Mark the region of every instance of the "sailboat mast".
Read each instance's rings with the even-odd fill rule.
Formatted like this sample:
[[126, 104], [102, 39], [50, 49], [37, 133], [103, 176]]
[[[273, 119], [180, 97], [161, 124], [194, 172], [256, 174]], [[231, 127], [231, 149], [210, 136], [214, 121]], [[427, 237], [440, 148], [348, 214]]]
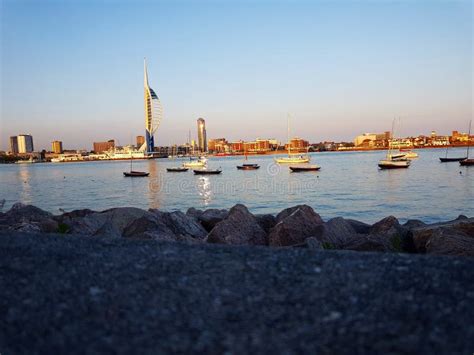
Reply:
[[467, 159], [469, 159], [470, 142], [471, 128], [472, 120], [471, 119], [469, 124], [468, 139], [467, 154]]
[[287, 119], [287, 137], [288, 151], [289, 156], [291, 154], [291, 150], [290, 133], [290, 115], [288, 112]]

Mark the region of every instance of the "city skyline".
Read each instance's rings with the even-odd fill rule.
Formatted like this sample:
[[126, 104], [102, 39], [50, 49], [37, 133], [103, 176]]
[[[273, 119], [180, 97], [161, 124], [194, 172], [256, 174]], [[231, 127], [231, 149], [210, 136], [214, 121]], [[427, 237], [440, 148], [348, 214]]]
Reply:
[[[378, 4], [370, 2], [305, 3], [241, 3], [226, 5], [163, 2], [157, 21], [151, 21], [151, 12], [129, 3], [119, 3], [111, 10], [103, 3], [43, 3], [6, 1], [2, 5], [2, 118], [0, 124], [0, 150], [8, 150], [10, 136], [26, 133], [33, 135], [37, 149], [47, 149], [54, 140], [63, 140], [65, 147], [88, 148], [93, 141], [101, 141], [113, 137], [122, 145], [129, 144], [131, 137], [143, 134], [143, 95], [140, 89], [140, 63], [145, 55], [154, 69], [150, 78], [166, 109], [166, 116], [155, 136], [155, 145], [162, 146], [186, 141], [188, 132], [199, 116], [207, 119], [208, 138], [224, 136], [231, 140], [270, 137], [286, 141], [286, 112], [292, 112], [292, 134], [314, 142], [328, 140], [349, 141], [362, 132], [382, 132], [389, 129], [393, 117], [402, 117], [400, 136], [414, 136], [434, 130], [447, 135], [453, 130], [466, 131], [472, 112], [472, 5], [469, 1], [408, 3], [404, 1]], [[138, 35], [147, 32], [146, 41]], [[344, 32], [343, 23], [352, 31]]]

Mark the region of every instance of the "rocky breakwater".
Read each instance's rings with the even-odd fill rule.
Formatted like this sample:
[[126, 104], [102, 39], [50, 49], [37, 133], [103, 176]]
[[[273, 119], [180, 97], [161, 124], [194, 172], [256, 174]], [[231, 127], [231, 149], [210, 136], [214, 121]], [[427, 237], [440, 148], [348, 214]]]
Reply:
[[39, 233], [61, 233], [97, 237], [158, 240], [235, 245], [248, 245], [278, 247], [299, 247], [315, 249], [329, 249], [378, 252], [397, 252], [465, 256], [474, 256], [474, 218], [459, 216], [456, 220], [433, 224], [426, 224], [418, 220], [410, 220], [402, 225], [394, 216], [389, 216], [372, 225], [355, 220], [338, 217], [325, 221], [308, 205], [299, 205], [285, 209], [276, 215], [253, 215], [243, 204], [238, 204], [228, 210], [209, 209], [203, 210], [191, 208], [185, 213], [180, 211], [166, 212], [154, 209], [146, 210], [128, 207], [114, 208], [99, 212], [86, 209], [55, 215], [33, 206], [18, 203], [5, 213], [0, 213], [0, 230], [10, 230]]

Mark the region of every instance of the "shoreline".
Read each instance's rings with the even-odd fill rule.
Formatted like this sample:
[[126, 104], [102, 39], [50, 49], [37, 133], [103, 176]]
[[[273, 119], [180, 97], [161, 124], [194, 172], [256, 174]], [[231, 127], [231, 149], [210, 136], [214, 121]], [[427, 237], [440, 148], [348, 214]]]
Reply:
[[0, 212], [0, 231], [19, 231], [24, 232], [78, 234], [91, 237], [102, 236], [130, 239], [181, 241], [202, 244], [224, 244], [237, 246], [248, 245], [275, 247], [307, 247], [317, 249], [332, 249], [362, 251], [397, 252], [450, 255], [467, 255], [474, 256], [474, 217], [461, 215], [452, 220], [429, 224], [417, 219], [408, 219], [403, 225], [395, 216], [388, 216], [372, 224], [352, 219], [337, 217], [325, 220], [308, 205], [298, 205], [286, 208], [275, 214], [253, 214], [243, 204], [238, 204], [229, 209], [210, 209], [204, 210], [189, 208], [186, 212], [152, 209], [146, 210], [133, 207], [120, 207], [97, 211], [87, 209], [77, 210], [56, 215], [31, 205], [17, 203], [4, 213]]
[[[26, 160], [22, 163], [16, 163], [23, 160], [8, 161], [10, 162], [0, 161], [0, 165], [7, 165], [11, 164], [26, 165], [44, 163], [60, 164], [67, 163], [78, 163], [112, 161], [117, 161], [122, 162], [131, 160], [128, 158], [119, 158], [115, 159], [93, 159], [73, 160], [57, 162], [45, 161], [36, 161], [31, 163]], [[260, 156], [266, 156], [283, 155], [287, 154], [287, 150], [278, 150], [276, 151], [271, 151], [259, 153], [249, 153], [245, 154], [244, 152], [233, 153], [218, 155], [220, 154], [208, 154], [204, 156], [215, 158], [237, 157], [241, 157], [246, 155], [251, 157]], [[372, 148], [368, 149], [364, 148], [351, 148], [339, 150], [331, 150], [311, 151], [307, 152], [310, 154], [319, 153], [332, 153], [355, 152], [364, 152], [387, 151], [387, 147], [383, 148]], [[465, 145], [460, 145], [438, 146], [403, 148], [406, 150], [441, 149], [453, 148], [451, 149], [460, 148], [467, 148], [468, 144]], [[170, 158], [169, 156], [159, 156], [161, 157], [139, 158], [132, 158], [136, 161], [161, 160], [180, 160], [187, 159], [191, 157], [199, 157], [197, 156], [187, 156]], [[306, 154], [306, 151], [294, 153], [297, 154]]]

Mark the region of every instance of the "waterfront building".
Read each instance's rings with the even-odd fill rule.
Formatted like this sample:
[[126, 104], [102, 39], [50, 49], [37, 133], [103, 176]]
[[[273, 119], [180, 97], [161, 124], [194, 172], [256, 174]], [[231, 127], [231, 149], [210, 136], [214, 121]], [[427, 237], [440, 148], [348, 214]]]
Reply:
[[52, 144], [52, 152], [56, 154], [62, 154], [63, 152], [63, 148], [62, 141], [53, 141]]
[[206, 132], [205, 121], [202, 117], [197, 120], [198, 140], [198, 148], [200, 152], [206, 152], [208, 151], [207, 144], [207, 136]]
[[153, 89], [149, 86], [148, 79], [146, 60], [144, 60], [144, 91], [145, 125], [145, 141], [139, 149], [144, 152], [151, 153], [154, 151], [154, 135], [162, 119], [163, 113], [161, 102], [156, 94]]
[[230, 148], [229, 144], [225, 138], [218, 138], [216, 139], [210, 139], [209, 138], [207, 147], [209, 152], [214, 153], [218, 153], [229, 152]]
[[302, 139], [298, 137], [295, 137], [291, 139], [289, 143], [285, 144], [285, 150], [289, 150], [293, 153], [300, 152], [304, 152], [307, 150], [309, 146], [309, 142], [306, 140]]
[[145, 136], [139, 135], [140, 136], [136, 136], [136, 146], [139, 150], [140, 146], [141, 148], [145, 142]]
[[230, 148], [232, 152], [242, 152], [244, 149], [244, 143], [241, 139], [240, 141], [231, 142], [230, 144]]
[[11, 136], [10, 139], [10, 152], [13, 154], [18, 154], [18, 137], [16, 136]]
[[365, 133], [356, 137], [354, 140], [354, 144], [356, 147], [373, 148], [377, 147], [380, 148], [388, 146], [388, 142], [391, 138], [391, 132], [387, 131], [383, 133]]
[[34, 151], [33, 138], [31, 135], [22, 134], [17, 136], [18, 153], [22, 154], [23, 153], [30, 153]]
[[110, 151], [114, 149], [115, 147], [115, 142], [113, 139], [105, 142], [94, 142], [93, 145], [93, 151], [96, 153], [100, 153]]

